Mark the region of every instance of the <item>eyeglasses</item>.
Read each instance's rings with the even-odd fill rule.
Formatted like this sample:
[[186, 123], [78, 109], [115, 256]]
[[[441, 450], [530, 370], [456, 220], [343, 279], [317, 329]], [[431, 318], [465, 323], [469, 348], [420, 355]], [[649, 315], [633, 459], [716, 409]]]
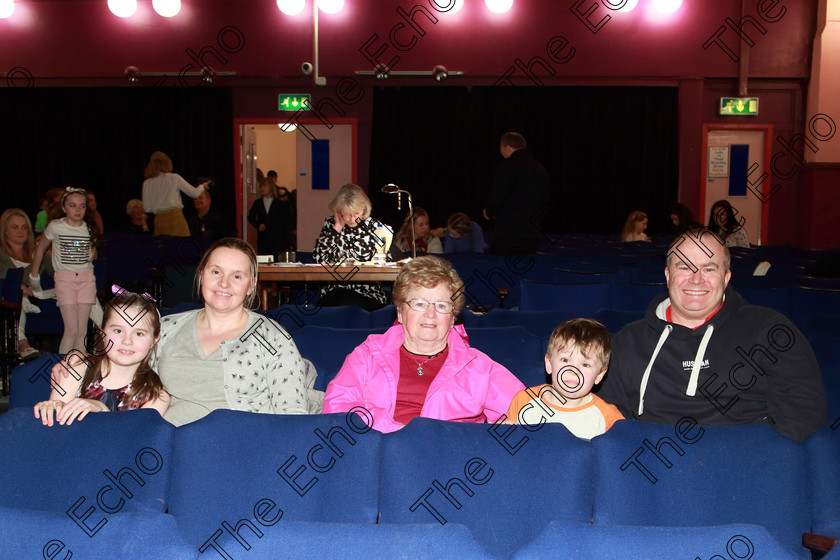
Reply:
[[420, 312], [425, 312], [431, 304], [437, 312], [443, 314], [451, 314], [454, 309], [454, 305], [448, 301], [441, 301], [432, 303], [420, 298], [415, 298], [405, 302], [412, 310]]

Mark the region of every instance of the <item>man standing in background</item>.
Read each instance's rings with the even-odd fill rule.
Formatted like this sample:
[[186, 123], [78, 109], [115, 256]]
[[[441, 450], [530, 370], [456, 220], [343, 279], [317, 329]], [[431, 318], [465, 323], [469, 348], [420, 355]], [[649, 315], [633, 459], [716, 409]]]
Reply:
[[533, 253], [537, 250], [542, 232], [532, 218], [542, 208], [549, 202], [550, 190], [550, 178], [545, 168], [527, 149], [526, 141], [520, 133], [508, 132], [502, 135], [500, 142], [500, 152], [504, 159], [498, 166], [490, 193], [483, 212], [486, 219], [495, 219], [495, 236], [488, 252], [499, 254], [522, 253]]

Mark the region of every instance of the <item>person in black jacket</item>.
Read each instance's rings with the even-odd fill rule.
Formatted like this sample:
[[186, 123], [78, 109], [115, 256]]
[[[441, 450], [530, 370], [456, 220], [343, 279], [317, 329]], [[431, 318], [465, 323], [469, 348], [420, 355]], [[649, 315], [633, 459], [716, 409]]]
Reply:
[[613, 352], [607, 376], [597, 395], [618, 407], [625, 417], [655, 423], [678, 425], [685, 418], [706, 425], [766, 423], [784, 435], [800, 442], [826, 422], [826, 399], [819, 366], [810, 344], [788, 318], [773, 309], [751, 305], [730, 286], [729, 251], [721, 239], [706, 228], [695, 228], [679, 236], [669, 249], [665, 271], [668, 292], [654, 299], [643, 319], [625, 326], [613, 339]]
[[526, 253], [533, 253], [537, 250], [542, 232], [534, 216], [549, 202], [550, 192], [550, 179], [547, 171], [526, 148], [526, 142], [523, 136], [516, 132], [509, 132], [502, 135], [500, 142], [500, 152], [504, 159], [498, 166], [490, 193], [483, 212], [486, 219], [495, 219], [495, 234], [489, 252], [497, 254]]
[[220, 239], [230, 235], [230, 228], [226, 226], [226, 221], [223, 215], [211, 209], [212, 201], [209, 191], [205, 191], [193, 200], [196, 211], [196, 215], [191, 217], [188, 221], [191, 235], [206, 241], [208, 245]]
[[271, 178], [265, 178], [260, 183], [260, 192], [262, 196], [253, 203], [248, 215], [248, 222], [258, 230], [257, 247], [259, 255], [275, 255], [279, 252], [287, 250], [289, 243], [289, 206], [288, 202], [275, 197], [275, 186]]

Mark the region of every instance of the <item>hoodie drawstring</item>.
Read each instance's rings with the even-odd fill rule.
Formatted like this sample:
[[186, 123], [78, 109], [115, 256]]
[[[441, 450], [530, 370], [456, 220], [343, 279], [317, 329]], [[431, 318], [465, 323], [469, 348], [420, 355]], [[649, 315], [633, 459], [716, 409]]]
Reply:
[[639, 417], [643, 414], [644, 408], [644, 396], [653, 365], [661, 349], [669, 335], [673, 329], [673, 325], [667, 324], [664, 328], [652, 355], [644, 372], [641, 383], [640, 390], [640, 395], [638, 413]]
[[714, 330], [714, 326], [709, 324], [702, 338], [693, 362], [692, 368], [688, 385], [685, 394], [688, 396], [695, 396], [700, 369], [703, 361], [706, 348]]

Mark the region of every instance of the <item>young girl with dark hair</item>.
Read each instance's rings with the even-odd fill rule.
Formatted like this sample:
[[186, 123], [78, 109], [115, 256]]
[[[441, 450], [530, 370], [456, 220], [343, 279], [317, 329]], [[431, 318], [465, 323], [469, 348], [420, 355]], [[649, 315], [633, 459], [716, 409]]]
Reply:
[[141, 408], [153, 408], [163, 415], [168, 407], [170, 399], [157, 374], [150, 366], [150, 356], [160, 336], [161, 319], [155, 303], [146, 295], [139, 295], [114, 286], [115, 296], [105, 307], [102, 334], [93, 355], [89, 357], [75, 350], [53, 369], [54, 385], [49, 400], [38, 403], [34, 408], [35, 417], [41, 419], [44, 425], [52, 426], [55, 419], [59, 424], [68, 425], [75, 420], [82, 420], [88, 413]]
[[730, 203], [726, 200], [719, 200], [713, 204], [710, 211], [708, 229], [723, 239], [727, 247], [742, 247], [749, 248], [750, 244], [745, 232], [743, 230], [743, 217], [740, 223], [736, 217], [735, 211]]

